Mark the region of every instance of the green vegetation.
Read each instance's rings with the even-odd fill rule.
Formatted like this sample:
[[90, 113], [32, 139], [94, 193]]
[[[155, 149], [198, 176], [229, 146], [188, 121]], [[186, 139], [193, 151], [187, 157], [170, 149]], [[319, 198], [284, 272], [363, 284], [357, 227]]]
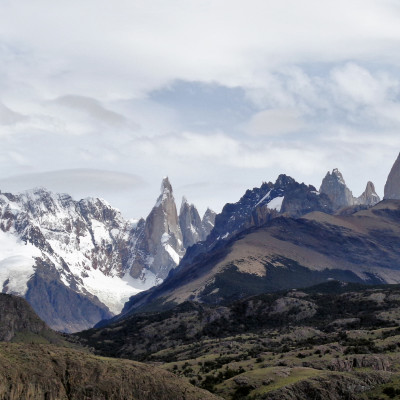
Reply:
[[290, 399], [296, 395], [298, 399], [321, 398], [332, 395], [332, 399], [374, 399], [396, 398], [400, 389], [400, 328], [394, 316], [400, 308], [400, 285], [367, 286], [330, 282], [305, 290], [295, 290], [257, 296], [223, 306], [215, 306], [188, 302], [167, 311], [159, 313], [136, 315], [105, 328], [80, 333], [78, 337], [82, 344], [92, 347], [100, 354], [135, 359], [156, 364], [195, 385], [228, 400]]

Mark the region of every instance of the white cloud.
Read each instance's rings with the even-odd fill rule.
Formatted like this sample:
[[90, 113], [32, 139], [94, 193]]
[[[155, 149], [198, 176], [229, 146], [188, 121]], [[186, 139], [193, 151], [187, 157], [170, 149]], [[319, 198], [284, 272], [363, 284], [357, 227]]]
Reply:
[[388, 99], [388, 96], [393, 89], [398, 91], [399, 87], [399, 81], [390, 79], [388, 76], [374, 76], [367, 70], [354, 63], [347, 63], [344, 67], [336, 68], [331, 72], [332, 82], [334, 86], [333, 91], [337, 98], [337, 102], [343, 106], [349, 107], [351, 102], [357, 106], [362, 106], [381, 103]]
[[304, 123], [299, 112], [292, 109], [269, 109], [256, 113], [244, 128], [247, 133], [254, 136], [278, 136], [282, 134], [286, 134], [298, 131], [304, 127]]
[[[396, 2], [369, 0], [339, 0], [335, 2], [284, 0], [278, 2], [226, 0], [205, 1], [155, 0], [151, 2], [122, 0], [110, 2], [100, 1], [0, 0], [0, 134], [2, 141], [0, 152], [0, 178], [5, 179], [13, 175], [55, 170], [115, 170], [140, 176], [156, 188], [138, 189], [126, 196], [114, 196], [132, 216], [144, 215], [157, 195], [160, 178], [167, 174], [179, 188], [194, 182], [208, 182], [209, 193], [191, 191], [206, 205], [213, 206], [210, 199], [220, 206], [226, 201], [234, 201], [244, 190], [265, 180], [274, 180], [281, 171], [318, 186], [321, 177], [336, 165], [342, 169], [348, 183], [358, 190], [361, 173], [380, 180], [398, 151], [399, 111], [399, 68], [400, 10]], [[183, 81], [189, 90], [200, 90], [193, 82], [220, 88], [221, 98], [210, 103], [204, 95], [199, 114], [181, 106], [191, 97], [180, 99], [181, 103], [158, 103], [151, 95], [152, 91], [171, 87], [171, 98], [176, 80]], [[110, 179], [103, 181], [93, 178], [98, 185], [86, 185], [96, 195], [103, 195], [100, 186], [112, 185]], [[221, 90], [227, 87], [246, 92], [247, 98], [235, 97], [230, 103], [226, 99], [232, 92]], [[30, 183], [13, 177], [22, 185]], [[52, 184], [47, 174], [44, 183]], [[243, 126], [250, 135], [243, 135]]]

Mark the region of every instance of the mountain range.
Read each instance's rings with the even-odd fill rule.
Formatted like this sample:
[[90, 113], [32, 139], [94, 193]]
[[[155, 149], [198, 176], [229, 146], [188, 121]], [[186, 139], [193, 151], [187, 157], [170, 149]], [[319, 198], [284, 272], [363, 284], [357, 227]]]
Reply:
[[188, 299], [205, 302], [217, 303], [263, 292], [321, 282], [327, 279], [342, 279], [355, 282], [384, 283], [399, 282], [396, 247], [392, 240], [398, 234], [396, 193], [400, 199], [399, 178], [400, 163], [397, 159], [389, 175], [385, 190], [385, 201], [381, 204], [372, 182], [367, 183], [365, 191], [358, 197], [354, 197], [338, 168], [327, 173], [318, 191], [314, 186], [297, 182], [287, 175], [280, 175], [275, 182], [265, 182], [259, 187], [247, 191], [238, 202], [226, 204], [218, 216], [209, 208], [201, 219], [196, 207], [183, 198], [179, 214], [168, 177], [163, 179], [159, 196], [147, 219], [125, 220], [120, 212], [102, 199], [92, 198], [75, 201], [69, 195], [52, 193], [42, 188], [18, 194], [0, 193], [0, 282], [3, 292], [24, 296], [40, 317], [54, 329], [67, 332], [73, 332], [88, 328], [99, 322], [147, 309], [168, 307]]

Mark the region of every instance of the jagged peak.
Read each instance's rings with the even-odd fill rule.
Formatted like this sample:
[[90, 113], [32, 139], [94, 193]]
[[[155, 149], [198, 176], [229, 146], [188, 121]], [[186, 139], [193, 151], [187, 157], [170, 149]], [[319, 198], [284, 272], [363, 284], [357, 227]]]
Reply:
[[186, 197], [187, 196], [182, 196], [181, 206], [181, 210], [186, 204], [189, 205], [190, 205]]
[[171, 184], [168, 177], [164, 177], [161, 184], [161, 191], [160, 195], [157, 200], [155, 207], [159, 207], [163, 202], [169, 200], [167, 199], [171, 199], [174, 201], [172, 185]]
[[335, 177], [340, 184], [346, 185], [342, 174], [339, 170], [338, 168], [334, 168], [330, 174], [329, 170], [324, 178]]
[[170, 182], [168, 176], [167, 176], [163, 178], [161, 185], [161, 193], [168, 191], [172, 194], [172, 187]]
[[285, 174], [280, 174], [277, 179], [275, 183], [275, 186], [286, 186], [288, 185], [296, 182], [295, 179]]
[[368, 181], [366, 186], [366, 190], [364, 191], [369, 192], [374, 192], [375, 194], [375, 187], [373, 182], [369, 181]]
[[355, 200], [355, 204], [366, 204], [364, 205], [372, 206], [376, 204], [380, 201], [380, 197], [376, 193], [374, 184], [370, 181], [368, 181], [366, 187], [365, 191], [356, 199]]
[[209, 218], [212, 218], [216, 216], [216, 212], [209, 207], [208, 206], [203, 216], [202, 221], [204, 221]]
[[197, 212], [197, 210], [196, 206], [192, 203], [189, 203], [186, 197], [184, 196], [182, 197], [182, 201], [180, 209], [180, 214], [182, 214], [186, 208], [191, 210], [195, 209]]
[[400, 152], [392, 167], [388, 176], [384, 189], [384, 199], [400, 199], [400, 178], [399, 180], [400, 172]]

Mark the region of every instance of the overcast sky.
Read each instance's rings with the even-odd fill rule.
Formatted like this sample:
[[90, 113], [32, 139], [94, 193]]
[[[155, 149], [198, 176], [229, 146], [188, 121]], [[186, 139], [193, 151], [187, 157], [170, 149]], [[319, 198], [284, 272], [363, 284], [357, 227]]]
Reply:
[[204, 211], [209, 206], [219, 212], [225, 202], [236, 202], [247, 188], [258, 186], [264, 181], [274, 181], [281, 172], [317, 187], [328, 170], [339, 168], [354, 195], [360, 195], [368, 180], [372, 180], [381, 196], [387, 175], [400, 150], [400, 2], [395, 0], [245, 0], [67, 0], [0, 0], [0, 190], [15, 192], [43, 185], [54, 191], [70, 193], [74, 197], [98, 196], [104, 198], [130, 218], [146, 216], [156, 200], [162, 178], [169, 175], [179, 208], [182, 194]]

